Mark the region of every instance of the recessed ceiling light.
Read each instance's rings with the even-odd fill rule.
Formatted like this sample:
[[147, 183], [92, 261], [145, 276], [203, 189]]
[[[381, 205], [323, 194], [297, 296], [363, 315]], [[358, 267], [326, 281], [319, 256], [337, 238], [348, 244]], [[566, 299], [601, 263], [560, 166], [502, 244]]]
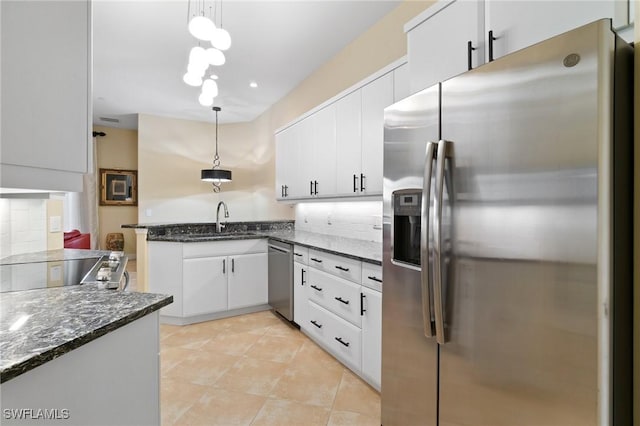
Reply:
[[253, 81], [251, 82], [250, 82], [249, 86], [252, 88], [257, 88], [258, 86], [257, 82]]
[[216, 80], [219, 78], [217, 75], [213, 74], [210, 76], [211, 79]]

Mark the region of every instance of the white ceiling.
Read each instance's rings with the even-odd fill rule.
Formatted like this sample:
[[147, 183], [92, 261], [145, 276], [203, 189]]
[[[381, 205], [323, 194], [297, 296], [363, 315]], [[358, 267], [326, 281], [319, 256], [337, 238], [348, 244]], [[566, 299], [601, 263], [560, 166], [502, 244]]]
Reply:
[[[223, 107], [218, 119], [221, 123], [251, 121], [288, 93], [315, 70], [399, 4], [401, 0], [371, 0], [367, 1], [307, 0], [273, 1], [261, 0], [223, 0], [222, 5], [222, 27], [228, 30], [232, 39], [232, 46], [226, 53], [227, 63], [217, 69], [219, 92], [214, 104]], [[189, 50], [199, 42], [187, 31], [188, 1], [135, 1], [93, 0], [93, 50], [94, 72], [93, 94], [94, 124], [125, 128], [137, 128], [137, 113], [213, 122], [214, 115], [210, 108], [201, 106], [198, 101], [199, 88], [188, 86], [181, 80], [187, 68]], [[104, 122], [100, 117], [119, 119], [120, 123]], [[260, 85], [255, 89], [248, 87], [252, 79]], [[192, 9], [197, 1], [191, 0]]]

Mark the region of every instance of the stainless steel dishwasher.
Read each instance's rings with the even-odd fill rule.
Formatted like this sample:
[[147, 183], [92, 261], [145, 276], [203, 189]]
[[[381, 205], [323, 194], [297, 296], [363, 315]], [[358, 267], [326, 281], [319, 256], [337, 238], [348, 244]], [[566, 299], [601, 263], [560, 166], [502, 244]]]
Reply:
[[268, 303], [274, 310], [288, 320], [293, 322], [293, 245], [273, 240], [269, 240], [268, 246]]

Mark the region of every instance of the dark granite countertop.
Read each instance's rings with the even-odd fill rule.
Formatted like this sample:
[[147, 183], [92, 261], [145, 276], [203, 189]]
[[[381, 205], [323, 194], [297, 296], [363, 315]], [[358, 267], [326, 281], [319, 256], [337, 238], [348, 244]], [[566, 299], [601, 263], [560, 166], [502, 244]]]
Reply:
[[[0, 384], [5, 382], [106, 334], [172, 303], [173, 297], [159, 294], [124, 292], [101, 290], [92, 285], [82, 285], [4, 293], [0, 298]], [[25, 321], [23, 325], [18, 327], [20, 321]]]
[[304, 246], [374, 264], [381, 265], [382, 255], [382, 244], [377, 242], [348, 238], [296, 230], [275, 230], [271, 231], [233, 232], [206, 235], [200, 234], [184, 234], [148, 236], [147, 241], [179, 242], [183, 243], [213, 241], [264, 238], [269, 238], [288, 243]]

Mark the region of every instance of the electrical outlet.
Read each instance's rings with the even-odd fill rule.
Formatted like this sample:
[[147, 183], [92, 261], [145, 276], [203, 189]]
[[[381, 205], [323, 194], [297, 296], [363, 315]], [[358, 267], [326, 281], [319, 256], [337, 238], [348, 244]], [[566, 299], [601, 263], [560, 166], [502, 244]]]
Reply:
[[152, 209], [145, 209], [145, 213], [146, 217], [151, 217], [152, 215]]
[[379, 230], [382, 229], [382, 218], [379, 216], [373, 216], [373, 229]]
[[62, 223], [61, 216], [51, 216], [49, 219], [49, 232], [53, 233], [60, 232], [62, 231], [61, 226], [62, 228]]

